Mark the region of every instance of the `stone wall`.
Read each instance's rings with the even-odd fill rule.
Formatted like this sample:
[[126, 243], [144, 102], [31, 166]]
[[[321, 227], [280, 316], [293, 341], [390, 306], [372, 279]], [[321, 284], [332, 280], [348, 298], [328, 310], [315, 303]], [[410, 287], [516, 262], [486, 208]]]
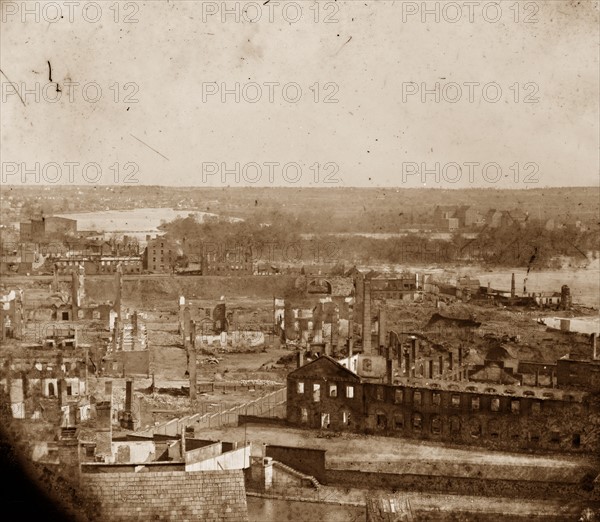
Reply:
[[305, 448], [271, 445], [267, 445], [265, 450], [266, 456], [278, 461], [306, 475], [314, 477], [321, 483], [326, 483], [326, 479], [327, 473], [325, 467], [325, 450]]
[[593, 476], [587, 482], [572, 483], [514, 480], [484, 480], [476, 478], [432, 476], [409, 474], [397, 474], [355, 471], [356, 470], [333, 470], [327, 469], [327, 484], [337, 486], [405, 491], [474, 496], [537, 499], [563, 499], [572, 501], [583, 500], [600, 501], [600, 489], [592, 484]]
[[248, 517], [243, 474], [241, 470], [231, 471], [189, 472], [176, 471], [172, 472], [118, 473], [86, 474], [82, 475], [82, 487], [91, 502], [99, 502], [97, 519], [115, 522], [161, 520], [220, 522], [248, 522]]

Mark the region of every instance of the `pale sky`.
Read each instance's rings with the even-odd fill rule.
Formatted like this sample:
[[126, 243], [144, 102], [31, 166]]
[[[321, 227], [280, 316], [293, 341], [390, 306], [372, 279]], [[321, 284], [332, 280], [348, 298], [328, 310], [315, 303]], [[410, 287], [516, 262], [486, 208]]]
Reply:
[[[362, 1], [319, 2], [318, 19], [315, 2], [216, 2], [156, 0], [145, 2], [114, 1], [81, 2], [71, 10], [64, 2], [1, 2], [1, 149], [3, 182], [22, 185], [23, 166], [33, 170], [36, 161], [48, 180], [60, 176], [60, 184], [86, 184], [81, 166], [96, 162], [100, 168], [98, 184], [121, 184], [129, 171], [142, 184], [206, 186], [376, 186], [457, 188], [478, 187], [518, 188], [554, 186], [599, 186], [599, 122], [598, 1], [521, 1], [517, 23], [514, 0], [500, 2], [501, 14], [487, 6], [491, 2], [427, 2], [428, 9], [440, 9], [422, 20], [422, 2]], [[500, 182], [494, 166], [483, 175], [481, 166], [473, 166], [472, 180], [464, 163], [497, 164], [502, 170]], [[438, 81], [441, 98], [437, 104], [432, 93], [422, 102], [420, 90], [434, 89]], [[240, 183], [232, 173], [222, 180], [222, 163], [231, 170], [240, 163]], [[221, 88], [235, 91], [236, 82], [242, 95], [238, 104], [233, 93], [221, 101]], [[440, 180], [432, 173], [421, 179], [421, 164], [432, 170], [440, 163]], [[49, 81], [48, 60], [61, 93]], [[235, 13], [222, 19], [224, 4]], [[261, 19], [250, 23], [244, 18], [254, 18], [260, 8]], [[121, 165], [119, 178], [115, 181], [115, 162]], [[321, 164], [318, 184], [315, 180], [316, 163]], [[36, 183], [35, 174], [28, 174], [26, 183]], [[103, 94], [95, 104], [96, 84]], [[70, 180], [68, 162], [76, 163]], [[297, 102], [295, 83], [303, 90]], [[473, 97], [470, 102], [468, 82], [472, 82]], [[283, 177], [282, 164], [292, 164]], [[327, 95], [338, 103], [323, 103]], [[463, 165], [462, 175], [451, 165]], [[259, 183], [247, 182], [260, 174]], [[93, 181], [96, 170], [86, 171]], [[331, 184], [323, 182], [329, 172]], [[56, 5], [64, 17], [59, 20]]]

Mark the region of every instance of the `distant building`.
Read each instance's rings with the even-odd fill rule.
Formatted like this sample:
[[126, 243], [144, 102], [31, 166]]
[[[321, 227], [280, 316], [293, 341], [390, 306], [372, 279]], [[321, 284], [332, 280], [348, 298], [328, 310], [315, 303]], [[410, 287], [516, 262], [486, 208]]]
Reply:
[[20, 238], [21, 242], [33, 242], [38, 243], [75, 235], [77, 231], [77, 220], [53, 216], [44, 216], [46, 217], [36, 218], [26, 221], [20, 223]]
[[453, 217], [458, 219], [460, 228], [470, 228], [475, 226], [479, 226], [483, 225], [484, 220], [480, 213], [472, 207], [468, 206], [461, 206], [457, 208], [457, 209]]
[[498, 210], [494, 209], [490, 209], [486, 214], [485, 219], [485, 223], [488, 228], [498, 228], [501, 226], [502, 216], [502, 212]]
[[470, 228], [483, 225], [484, 220], [478, 211], [469, 206], [464, 205], [462, 206], [435, 206], [433, 217], [434, 224], [437, 228], [448, 231], [456, 230], [460, 228]]
[[515, 226], [524, 227], [529, 217], [527, 212], [524, 212], [518, 209], [507, 211], [502, 212], [501, 222], [500, 226], [505, 227], [511, 227]]
[[371, 297], [374, 299], [397, 300], [414, 301], [418, 292], [418, 277], [415, 273], [410, 275], [397, 277], [389, 277], [381, 276], [371, 279]]
[[175, 242], [162, 237], [158, 237], [150, 240], [145, 248], [143, 256], [143, 269], [155, 273], [169, 273], [173, 271], [178, 257], [182, 254], [181, 250]]
[[219, 276], [232, 275], [252, 275], [254, 267], [251, 252], [238, 249], [234, 249], [230, 251], [207, 253], [202, 256], [202, 275], [215, 275]]
[[60, 257], [54, 263], [58, 274], [70, 274], [74, 268], [82, 264], [86, 274], [90, 275], [103, 274], [113, 274], [117, 272], [117, 267], [120, 263], [124, 274], [134, 274], [142, 272], [142, 257], [138, 256], [107, 256], [82, 256]]

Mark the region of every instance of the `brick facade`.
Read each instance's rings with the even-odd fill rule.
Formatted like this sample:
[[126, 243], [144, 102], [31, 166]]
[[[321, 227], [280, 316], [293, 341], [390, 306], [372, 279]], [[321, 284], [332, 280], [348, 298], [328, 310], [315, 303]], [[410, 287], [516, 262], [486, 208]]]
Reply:
[[429, 386], [424, 381], [391, 385], [367, 382], [329, 357], [322, 357], [288, 374], [287, 385], [287, 419], [290, 424], [310, 428], [360, 432], [472, 445], [508, 450], [543, 450], [585, 452], [600, 452], [600, 400], [597, 396], [578, 391], [540, 388], [533, 394], [504, 386], [467, 382], [439, 382]]

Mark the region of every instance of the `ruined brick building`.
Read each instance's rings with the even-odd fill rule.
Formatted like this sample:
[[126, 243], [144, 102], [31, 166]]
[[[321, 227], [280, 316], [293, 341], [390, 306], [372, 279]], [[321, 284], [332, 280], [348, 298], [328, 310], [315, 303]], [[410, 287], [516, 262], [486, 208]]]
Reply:
[[[386, 358], [386, 372], [378, 377], [363, 377], [328, 356], [323, 356], [289, 373], [287, 383], [287, 419], [290, 424], [302, 427], [349, 431], [485, 446], [504, 450], [533, 449], [596, 452], [600, 450], [600, 401], [597, 390], [584, 390], [571, 387], [560, 388], [520, 387], [501, 384], [494, 385], [465, 381], [401, 378], [398, 384], [393, 376], [393, 361]], [[364, 357], [360, 362], [368, 371], [376, 367], [378, 356]]]

